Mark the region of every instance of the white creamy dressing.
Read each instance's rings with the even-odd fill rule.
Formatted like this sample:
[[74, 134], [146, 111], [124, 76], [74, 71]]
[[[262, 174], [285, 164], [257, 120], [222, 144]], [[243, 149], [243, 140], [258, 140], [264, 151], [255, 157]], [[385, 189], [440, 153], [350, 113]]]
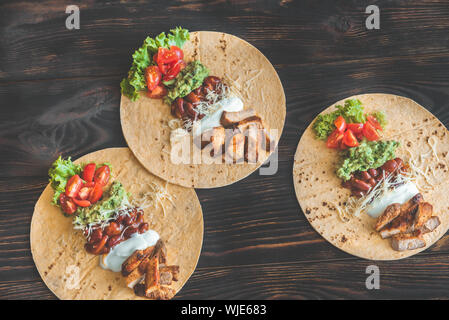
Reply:
[[237, 112], [243, 110], [243, 103], [241, 99], [237, 97], [232, 96], [221, 100], [214, 104], [211, 108], [212, 112], [199, 121], [194, 124], [193, 131], [193, 135], [197, 136], [209, 129], [221, 126], [220, 120], [222, 115], [224, 111], [231, 112]]
[[376, 218], [380, 216], [385, 210], [388, 206], [394, 203], [398, 203], [402, 204], [406, 202], [416, 195], [419, 192], [416, 186], [413, 182], [408, 182], [404, 184], [386, 192], [379, 197], [375, 198], [372, 203], [367, 206], [366, 211], [371, 217]]
[[123, 262], [137, 250], [143, 250], [147, 248], [156, 244], [159, 239], [159, 234], [153, 230], [149, 230], [144, 233], [140, 234], [136, 232], [128, 239], [120, 243], [111, 249], [109, 253], [105, 255], [100, 256], [100, 265], [103, 269], [107, 269], [111, 270], [115, 272], [120, 272]]

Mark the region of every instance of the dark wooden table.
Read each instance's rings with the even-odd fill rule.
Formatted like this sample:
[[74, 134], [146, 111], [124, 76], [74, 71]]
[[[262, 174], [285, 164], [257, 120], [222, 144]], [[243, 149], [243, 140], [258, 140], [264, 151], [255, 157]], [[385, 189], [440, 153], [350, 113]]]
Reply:
[[[449, 1], [439, 1], [288, 1], [195, 1], [80, 1], [81, 25], [79, 30], [66, 30], [66, 1], [9, 1], [0, 3], [0, 299], [55, 299], [42, 281], [33, 263], [29, 240], [30, 223], [34, 205], [47, 182], [47, 169], [59, 154], [76, 157], [107, 147], [126, 146], [119, 121], [120, 81], [130, 67], [130, 56], [148, 34], [154, 35], [179, 25], [192, 30], [215, 30], [233, 34], [247, 40], [262, 51], [276, 68], [284, 86], [287, 99], [287, 119], [279, 150], [279, 172], [273, 176], [261, 176], [256, 172], [242, 181], [223, 188], [197, 191], [203, 208], [205, 227], [203, 250], [196, 271], [177, 297], [182, 299], [351, 298], [447, 298], [449, 294], [449, 239], [447, 235], [428, 250], [411, 258], [392, 262], [371, 262], [353, 257], [333, 247], [314, 231], [302, 213], [295, 196], [292, 181], [293, 158], [299, 138], [306, 127], [323, 108], [342, 98], [359, 93], [377, 92], [392, 93], [409, 97], [424, 105], [449, 126]], [[365, 7], [371, 4], [379, 5], [381, 12], [380, 30], [367, 30]], [[380, 290], [367, 290], [365, 268], [372, 264], [378, 265], [381, 275]]]

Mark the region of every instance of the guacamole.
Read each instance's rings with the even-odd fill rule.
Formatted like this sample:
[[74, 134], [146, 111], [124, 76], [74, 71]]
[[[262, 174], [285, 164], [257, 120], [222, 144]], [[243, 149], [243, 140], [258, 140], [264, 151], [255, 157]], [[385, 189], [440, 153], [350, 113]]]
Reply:
[[172, 84], [166, 83], [169, 87], [168, 94], [164, 98], [164, 102], [170, 105], [179, 97], [183, 97], [187, 95], [192, 91], [196, 89], [201, 86], [204, 80], [209, 74], [209, 70], [199, 61], [195, 60], [187, 65], [184, 69], [180, 71], [175, 80]]
[[78, 207], [74, 221], [75, 226], [84, 227], [90, 224], [94, 224], [103, 222], [108, 219], [114, 216], [114, 213], [120, 208], [128, 204], [129, 204], [128, 195], [125, 190], [122, 184], [118, 181], [114, 181], [111, 186], [106, 195], [104, 195], [102, 200], [96, 203], [89, 207]]
[[358, 147], [350, 148], [343, 153], [343, 160], [341, 165], [337, 172], [337, 176], [345, 181], [349, 180], [353, 172], [360, 171], [365, 171], [372, 168], [378, 168], [388, 161], [395, 158], [395, 152], [400, 143], [392, 140], [388, 141], [371, 141], [363, 140]]

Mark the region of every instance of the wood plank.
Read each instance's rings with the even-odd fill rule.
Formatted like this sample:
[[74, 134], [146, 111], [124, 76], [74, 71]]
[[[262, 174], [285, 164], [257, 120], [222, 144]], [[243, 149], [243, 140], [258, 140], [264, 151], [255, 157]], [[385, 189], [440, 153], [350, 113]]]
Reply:
[[[449, 265], [446, 257], [441, 255], [428, 255], [424, 261], [420, 256], [392, 262], [373, 262], [361, 260], [348, 262], [338, 260], [323, 262], [318, 261], [243, 265], [204, 268], [199, 266], [183, 289], [177, 294], [176, 299], [326, 299], [447, 299], [449, 292], [449, 281], [447, 277], [447, 269]], [[56, 297], [37, 279], [0, 281], [0, 299], [53, 299]], [[380, 290], [366, 290], [365, 282], [368, 276], [365, 269], [371, 265], [376, 265], [380, 272]]]
[[65, 5], [56, 0], [48, 0], [37, 3], [22, 1], [5, 1], [0, 6], [0, 21], [2, 57], [0, 64], [0, 80], [4, 81], [74, 77], [92, 77], [110, 75], [125, 76], [130, 66], [132, 52], [139, 47], [147, 35], [155, 35], [168, 30], [174, 26], [181, 25], [191, 30], [207, 30], [227, 32], [243, 38], [261, 50], [275, 66], [290, 64], [324, 63], [338, 61], [370, 59], [376, 57], [400, 57], [424, 54], [447, 54], [449, 4], [445, 2], [427, 1], [397, 1], [378, 4], [381, 9], [381, 30], [369, 30], [365, 29], [365, 7], [369, 5], [356, 0], [348, 1], [324, 1], [319, 4], [314, 1], [288, 1], [255, 3], [251, 1], [174, 1], [167, 6], [164, 0], [156, 0], [145, 6], [139, 1], [125, 1], [92, 2], [80, 4], [81, 26], [79, 30], [66, 30], [65, 25]]

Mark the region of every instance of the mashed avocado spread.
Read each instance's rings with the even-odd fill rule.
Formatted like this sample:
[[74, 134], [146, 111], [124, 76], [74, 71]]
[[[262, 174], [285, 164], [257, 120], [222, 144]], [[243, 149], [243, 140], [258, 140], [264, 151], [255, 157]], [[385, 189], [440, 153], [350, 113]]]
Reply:
[[372, 168], [378, 168], [388, 161], [395, 158], [395, 152], [400, 143], [392, 140], [388, 141], [371, 141], [363, 140], [358, 147], [350, 148], [345, 151], [342, 158], [344, 159], [340, 167], [337, 171], [337, 176], [345, 181], [349, 180], [351, 178], [351, 174], [357, 171], [365, 171]]
[[164, 102], [171, 105], [176, 98], [185, 96], [194, 90], [201, 86], [204, 80], [209, 74], [209, 70], [200, 62], [195, 60], [187, 65], [183, 70], [181, 70], [174, 80], [173, 84], [167, 83], [165, 84], [169, 86], [168, 94], [164, 98]]
[[112, 217], [117, 210], [122, 207], [129, 204], [128, 195], [125, 190], [122, 184], [118, 181], [114, 181], [111, 186], [107, 193], [104, 195], [102, 200], [96, 203], [89, 207], [78, 207], [74, 221], [75, 226], [84, 227], [90, 224], [94, 224], [103, 222], [108, 219]]

